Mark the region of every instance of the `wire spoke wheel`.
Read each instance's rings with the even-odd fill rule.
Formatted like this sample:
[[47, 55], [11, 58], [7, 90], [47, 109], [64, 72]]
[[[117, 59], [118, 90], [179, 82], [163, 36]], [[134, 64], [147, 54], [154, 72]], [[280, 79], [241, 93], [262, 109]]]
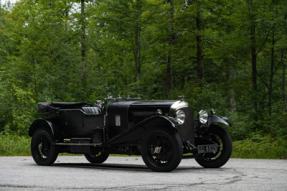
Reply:
[[178, 134], [174, 131], [167, 128], [159, 127], [147, 132], [142, 139], [141, 148], [142, 157], [145, 163], [151, 170], [161, 172], [168, 172], [176, 168], [179, 164], [182, 158], [183, 149], [182, 148], [182, 143], [180, 138]]
[[208, 145], [210, 141], [218, 145], [219, 147], [216, 153], [205, 153], [203, 154], [199, 157], [195, 159], [200, 165], [206, 168], [218, 168], [224, 165], [229, 159], [231, 155], [232, 151], [232, 141], [230, 136], [226, 130], [219, 126], [215, 125], [214, 125], [209, 128], [208, 134], [207, 132], [207, 137], [209, 137], [209, 142], [205, 143]]
[[88, 154], [84, 154], [86, 159], [91, 163], [102, 163], [106, 161], [109, 156], [109, 153], [104, 152], [100, 152], [97, 154], [92, 155]]
[[39, 165], [49, 165], [53, 164], [56, 159], [58, 155], [58, 151], [57, 147], [53, 144], [53, 137], [51, 133], [48, 129], [42, 128], [38, 128], [33, 135], [31, 143], [31, 151], [34, 161]]
[[221, 156], [225, 151], [224, 149], [227, 149], [223, 147], [223, 141], [219, 135], [215, 133], [209, 133], [210, 141], [211, 141], [217, 144], [219, 148], [218, 149], [216, 153], [206, 153], [202, 155], [202, 158], [207, 161], [210, 161], [215, 160]]
[[169, 163], [171, 160], [173, 156], [174, 149], [172, 144], [172, 140], [171, 140], [166, 136], [164, 134], [160, 134], [158, 135], [154, 135], [150, 140], [147, 146], [148, 153], [148, 157], [157, 164], [159, 165], [163, 165]]

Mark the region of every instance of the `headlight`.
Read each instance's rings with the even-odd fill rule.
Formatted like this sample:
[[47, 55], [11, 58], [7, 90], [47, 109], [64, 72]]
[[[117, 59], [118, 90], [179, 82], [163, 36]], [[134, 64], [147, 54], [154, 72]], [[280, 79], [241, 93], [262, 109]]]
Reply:
[[198, 113], [198, 117], [201, 123], [204, 124], [207, 122], [208, 118], [208, 113], [206, 111], [202, 110]]
[[185, 115], [184, 111], [180, 110], [179, 109], [176, 113], [176, 117], [175, 118], [178, 122], [181, 126], [185, 121]]

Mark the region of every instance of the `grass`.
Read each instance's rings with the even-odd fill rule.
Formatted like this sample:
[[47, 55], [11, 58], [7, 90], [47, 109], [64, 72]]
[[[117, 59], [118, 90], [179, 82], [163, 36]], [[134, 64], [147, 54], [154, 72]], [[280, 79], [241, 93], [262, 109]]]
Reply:
[[[5, 135], [2, 133], [0, 133], [0, 156], [31, 156], [30, 146], [31, 142], [31, 137], [20, 136], [14, 135]], [[77, 154], [63, 153], [58, 154], [61, 156], [83, 156], [83, 154]], [[123, 157], [127, 157], [130, 155], [117, 154], [113, 154], [109, 156], [118, 156]], [[130, 157], [138, 157], [137, 155], [133, 155]]]
[[261, 159], [287, 159], [287, 142], [286, 138], [282, 137], [280, 137], [276, 139], [272, 138], [269, 136], [264, 136], [256, 135], [248, 139], [239, 141], [234, 141], [233, 144], [233, 151], [231, 157], [234, 158], [250, 158]]
[[30, 137], [21, 136], [11, 135], [3, 135], [1, 132], [0, 135], [0, 156], [27, 156], [31, 155], [30, 147], [31, 139]]
[[[287, 142], [286, 138], [282, 137], [275, 139], [268, 136], [264, 136], [256, 135], [248, 139], [239, 141], [233, 141], [233, 151], [231, 157], [234, 158], [238, 158], [271, 159], [287, 159]], [[31, 138], [29, 137], [13, 135], [5, 135], [0, 132], [0, 156], [31, 156], [30, 148]], [[72, 155], [74, 154], [62, 153], [59, 155]], [[113, 156], [129, 156], [127, 155], [110, 155]]]

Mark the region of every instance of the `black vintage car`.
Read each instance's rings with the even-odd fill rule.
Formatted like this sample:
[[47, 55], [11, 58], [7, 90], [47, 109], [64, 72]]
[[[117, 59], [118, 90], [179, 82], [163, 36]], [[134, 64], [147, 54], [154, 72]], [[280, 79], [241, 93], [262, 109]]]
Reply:
[[224, 128], [213, 123], [221, 123], [231, 125], [227, 119], [216, 116], [213, 109], [210, 114], [203, 110], [198, 113], [198, 119], [194, 121], [194, 113], [192, 108], [184, 100], [172, 101], [169, 100], [163, 101], [117, 98], [107, 98], [104, 102], [100, 101], [96, 101], [96, 106], [83, 102], [50, 102], [38, 103], [38, 112], [46, 113], [46, 119], [36, 119], [30, 127], [28, 135], [32, 137], [31, 146], [31, 150], [34, 161], [39, 165], [52, 165], [56, 159], [59, 153], [65, 152], [70, 153], [84, 154], [87, 160], [92, 163], [102, 163], [112, 154], [141, 155], [145, 163], [151, 170], [163, 172], [171, 171], [177, 167], [183, 158], [194, 158], [201, 166], [211, 168], [217, 168], [222, 166], [229, 160], [232, 150], [232, 142], [230, 136]]

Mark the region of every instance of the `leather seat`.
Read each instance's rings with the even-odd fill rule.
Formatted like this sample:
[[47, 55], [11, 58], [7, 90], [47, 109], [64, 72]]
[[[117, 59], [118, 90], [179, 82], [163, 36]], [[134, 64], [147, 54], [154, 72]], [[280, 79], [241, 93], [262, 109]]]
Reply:
[[86, 114], [90, 114], [95, 115], [96, 113], [96, 115], [101, 113], [101, 109], [97, 107], [82, 107], [82, 109]]

